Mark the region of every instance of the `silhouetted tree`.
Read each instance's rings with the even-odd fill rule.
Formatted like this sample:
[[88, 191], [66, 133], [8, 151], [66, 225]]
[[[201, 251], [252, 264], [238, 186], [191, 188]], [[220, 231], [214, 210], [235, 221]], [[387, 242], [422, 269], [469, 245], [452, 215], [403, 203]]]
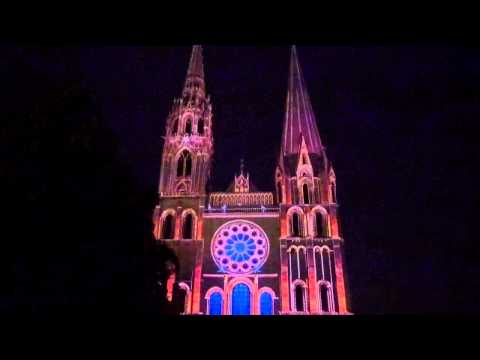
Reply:
[[[119, 148], [114, 135], [103, 120], [102, 113], [93, 93], [79, 81], [55, 86], [46, 84], [42, 95], [34, 105], [7, 116], [0, 140], [2, 161], [1, 182], [3, 205], [9, 215], [3, 238], [2, 273], [4, 277], [1, 288], [2, 304], [8, 308], [26, 306], [35, 312], [42, 313], [59, 305], [94, 305], [106, 311], [148, 310], [161, 314], [165, 309], [159, 300], [156, 308], [148, 282], [150, 267], [146, 262], [153, 248], [151, 216], [155, 201], [155, 192], [145, 193], [140, 191], [130, 171], [129, 163], [119, 157]], [[161, 260], [175, 259], [175, 255], [161, 248], [155, 248], [155, 256]]]

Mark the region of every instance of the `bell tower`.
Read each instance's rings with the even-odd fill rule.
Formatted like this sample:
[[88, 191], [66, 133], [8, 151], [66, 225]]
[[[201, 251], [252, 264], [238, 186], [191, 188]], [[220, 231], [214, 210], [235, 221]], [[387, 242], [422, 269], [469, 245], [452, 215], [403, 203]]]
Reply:
[[179, 267], [176, 271], [175, 284], [183, 290], [184, 314], [198, 313], [200, 301], [201, 273], [203, 250], [203, 213], [206, 200], [206, 183], [209, 179], [211, 162], [213, 153], [212, 118], [212, 108], [209, 97], [206, 92], [202, 50], [201, 45], [194, 45], [192, 51], [181, 98], [174, 99], [171, 110], [167, 118], [159, 181], [159, 202], [155, 209], [153, 218], [154, 226], [154, 235], [159, 243], [163, 243], [174, 250], [179, 260]]
[[211, 126], [212, 116], [212, 109], [209, 98], [206, 93], [203, 64], [202, 47], [196, 44], [193, 49], [181, 98], [174, 99], [172, 108], [166, 122], [166, 132], [162, 160], [159, 188], [160, 197], [167, 196], [205, 197], [206, 182], [209, 175], [211, 158], [213, 153], [212, 130]]
[[280, 154], [275, 175], [276, 193], [280, 211], [281, 281], [281, 303], [283, 313], [305, 313], [309, 314], [340, 313], [348, 313], [347, 309], [343, 268], [343, 241], [339, 232], [337, 217], [337, 204], [333, 166], [327, 157], [325, 149], [322, 143], [295, 46], [292, 46], [291, 54], [286, 109]]

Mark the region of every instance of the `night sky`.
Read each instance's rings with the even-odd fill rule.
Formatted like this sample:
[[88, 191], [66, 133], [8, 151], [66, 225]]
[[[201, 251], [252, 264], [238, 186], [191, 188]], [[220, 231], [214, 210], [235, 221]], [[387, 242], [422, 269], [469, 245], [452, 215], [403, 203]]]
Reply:
[[[352, 312], [364, 314], [436, 313], [479, 313], [480, 266], [473, 242], [476, 235], [466, 223], [474, 218], [477, 203], [474, 195], [477, 185], [471, 175], [479, 156], [475, 126], [480, 118], [480, 51], [473, 48], [423, 45], [361, 46], [316, 46], [296, 45], [323, 143], [336, 171], [341, 227], [345, 240], [346, 262]], [[62, 47], [0, 47], [1, 90], [4, 116], [26, 111], [48, 100], [49, 92], [44, 90], [80, 84], [92, 93], [101, 114], [119, 146], [119, 159], [131, 168], [137, 192], [154, 198], [157, 189], [165, 121], [174, 98], [180, 96], [191, 50], [189, 46]], [[243, 156], [252, 181], [260, 190], [273, 191], [273, 176], [280, 145], [286, 96], [290, 47], [238, 46], [203, 45], [207, 89], [213, 103], [215, 153], [210, 190], [222, 191], [227, 188]], [[153, 209], [145, 208], [138, 211], [147, 214]]]

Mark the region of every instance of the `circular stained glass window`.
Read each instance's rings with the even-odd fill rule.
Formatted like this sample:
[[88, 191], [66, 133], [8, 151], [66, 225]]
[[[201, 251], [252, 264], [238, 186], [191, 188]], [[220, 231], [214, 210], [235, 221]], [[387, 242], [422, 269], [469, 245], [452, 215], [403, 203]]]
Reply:
[[254, 272], [258, 272], [267, 259], [269, 251], [269, 243], [268, 238], [263, 230], [255, 223], [244, 220], [236, 220], [225, 224], [217, 230], [212, 240], [211, 247], [212, 256], [220, 271], [228, 273], [243, 274]]

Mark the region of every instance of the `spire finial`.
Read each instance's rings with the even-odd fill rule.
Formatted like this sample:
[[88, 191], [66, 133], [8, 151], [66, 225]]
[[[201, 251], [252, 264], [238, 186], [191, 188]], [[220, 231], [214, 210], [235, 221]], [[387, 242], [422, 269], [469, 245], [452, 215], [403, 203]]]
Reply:
[[243, 175], [244, 171], [244, 160], [242, 157], [240, 160], [240, 174]]

